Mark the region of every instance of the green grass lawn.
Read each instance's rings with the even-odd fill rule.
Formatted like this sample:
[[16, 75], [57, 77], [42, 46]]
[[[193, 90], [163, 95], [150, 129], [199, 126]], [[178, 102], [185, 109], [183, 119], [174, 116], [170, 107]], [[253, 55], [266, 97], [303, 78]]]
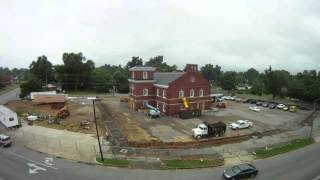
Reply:
[[10, 91], [19, 87], [19, 85], [17, 84], [12, 84], [8, 86], [6, 86], [2, 89], [0, 91], [0, 95], [4, 94]]
[[272, 147], [269, 147], [267, 150], [264, 148], [257, 149], [255, 152], [257, 158], [265, 158], [281, 154], [304, 147], [313, 143], [314, 143], [314, 140], [311, 138], [307, 138], [309, 139], [301, 139], [292, 141], [289, 143], [287, 143], [280, 145]]
[[102, 165], [108, 166], [121, 167], [128, 167], [130, 165], [130, 161], [122, 159], [116, 159], [104, 158], [104, 162], [103, 163], [100, 157], [96, 157], [97, 162], [102, 163]]
[[198, 160], [188, 160], [175, 159], [171, 160], [164, 160], [163, 162], [166, 168], [171, 169], [184, 169], [199, 168], [212, 167], [216, 166], [220, 166], [224, 164], [224, 161], [222, 160], [209, 160], [205, 159], [201, 161], [202, 160], [196, 159]]

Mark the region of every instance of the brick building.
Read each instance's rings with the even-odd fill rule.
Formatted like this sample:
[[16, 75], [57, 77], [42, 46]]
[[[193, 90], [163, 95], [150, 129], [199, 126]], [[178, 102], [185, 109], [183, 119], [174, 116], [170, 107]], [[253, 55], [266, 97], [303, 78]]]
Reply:
[[186, 97], [190, 109], [198, 109], [205, 110], [210, 108], [210, 83], [198, 71], [197, 65], [191, 64], [187, 64], [183, 72], [156, 72], [155, 67], [144, 67], [146, 66], [133, 67], [129, 69], [129, 84], [130, 94], [129, 107], [135, 110], [145, 108], [146, 103], [158, 108], [163, 113], [167, 115], [171, 115], [179, 113], [179, 112], [184, 109], [182, 97]]

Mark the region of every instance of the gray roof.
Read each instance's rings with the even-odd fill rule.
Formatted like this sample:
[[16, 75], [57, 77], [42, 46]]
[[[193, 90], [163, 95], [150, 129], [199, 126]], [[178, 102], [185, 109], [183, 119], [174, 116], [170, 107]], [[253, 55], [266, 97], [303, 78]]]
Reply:
[[156, 80], [156, 84], [163, 85], [164, 85], [168, 86], [170, 82], [171, 82], [177, 79], [185, 73], [186, 72], [157, 72], [159, 73], [154, 73], [154, 79]]
[[129, 71], [155, 71], [155, 68], [154, 67], [144, 66], [136, 66], [131, 68], [130, 67]]

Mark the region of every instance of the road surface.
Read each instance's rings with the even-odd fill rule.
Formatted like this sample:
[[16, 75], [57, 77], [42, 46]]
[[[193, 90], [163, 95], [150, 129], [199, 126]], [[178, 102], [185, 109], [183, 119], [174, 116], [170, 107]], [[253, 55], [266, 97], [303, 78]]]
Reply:
[[[38, 180], [42, 179], [49, 180], [55, 180], [59, 179], [64, 180], [70, 179], [85, 180], [91, 180], [100, 179], [109, 180], [125, 179], [134, 180], [149, 179], [162, 180], [166, 179], [197, 180], [205, 180], [209, 179], [213, 180], [217, 179], [218, 180], [222, 179], [222, 172], [225, 167], [191, 170], [180, 170], [176, 171], [168, 170], [148, 170], [115, 168], [84, 164], [62, 159], [55, 158], [45, 154], [43, 154], [26, 149], [20, 145], [16, 145], [8, 149], [0, 148], [0, 179], [3, 180]], [[310, 180], [320, 175], [320, 162], [319, 160], [320, 144], [314, 144], [305, 148], [285, 154], [266, 159], [260, 160], [253, 163], [259, 169], [260, 173], [255, 179], [266, 180]]]
[[20, 88], [17, 88], [4, 94], [0, 96], [0, 103], [1, 105], [5, 104], [10, 100], [15, 100], [19, 98], [20, 90]]

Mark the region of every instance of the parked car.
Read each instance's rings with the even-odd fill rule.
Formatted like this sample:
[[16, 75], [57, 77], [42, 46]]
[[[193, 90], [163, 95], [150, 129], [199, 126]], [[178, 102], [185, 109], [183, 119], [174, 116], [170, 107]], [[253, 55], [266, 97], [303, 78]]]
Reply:
[[256, 100], [251, 99], [249, 102], [251, 104], [256, 104]]
[[4, 147], [8, 147], [11, 146], [12, 142], [10, 139], [10, 137], [6, 135], [2, 134], [0, 134], [0, 146]]
[[251, 164], [242, 164], [234, 166], [233, 166], [225, 170], [224, 169], [223, 175], [225, 179], [229, 180], [233, 180], [245, 178], [252, 178], [256, 176], [257, 176], [258, 172], [257, 168], [255, 167]]
[[258, 101], [256, 103], [257, 106], [262, 106], [262, 102]]
[[256, 112], [260, 112], [260, 108], [259, 108], [256, 106], [253, 106], [249, 107], [249, 109]]
[[250, 99], [245, 99], [244, 98], [243, 103], [248, 103], [252, 100]]
[[286, 106], [283, 104], [278, 104], [276, 107], [279, 109], [282, 109]]
[[295, 105], [291, 106], [290, 105], [289, 110], [291, 112], [297, 112], [297, 106], [293, 106]]
[[248, 120], [238, 120], [235, 122], [230, 124], [230, 128], [234, 130], [247, 128], [251, 128], [253, 124], [253, 123]]
[[271, 103], [270, 105], [269, 103], [269, 108], [271, 109], [275, 109], [276, 108], [276, 104]]
[[269, 108], [269, 104], [267, 103], [263, 103], [262, 106], [263, 107], [267, 108], [268, 106]]
[[283, 109], [284, 111], [288, 111], [289, 109], [288, 105], [287, 107], [286, 105]]

